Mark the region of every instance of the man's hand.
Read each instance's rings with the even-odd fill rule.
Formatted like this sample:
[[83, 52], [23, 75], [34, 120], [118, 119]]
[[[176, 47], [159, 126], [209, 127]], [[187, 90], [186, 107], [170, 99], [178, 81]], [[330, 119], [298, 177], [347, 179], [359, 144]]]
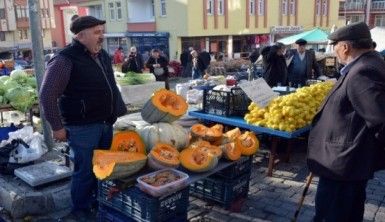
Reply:
[[67, 141], [67, 134], [65, 129], [63, 127], [62, 129], [55, 131], [53, 131], [53, 139], [60, 142], [64, 142]]

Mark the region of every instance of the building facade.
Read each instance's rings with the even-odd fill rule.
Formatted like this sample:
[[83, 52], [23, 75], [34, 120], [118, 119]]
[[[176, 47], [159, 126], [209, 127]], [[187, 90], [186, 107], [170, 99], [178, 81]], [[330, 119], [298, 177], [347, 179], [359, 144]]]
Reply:
[[[13, 54], [17, 56], [26, 51], [30, 51], [32, 48], [32, 44], [29, 21], [29, 13], [27, 0], [0, 0], [0, 58], [6, 58]], [[53, 14], [53, 0], [40, 0], [40, 9], [42, 29], [42, 34], [43, 44], [46, 50], [52, 48], [51, 29], [55, 27], [55, 22]]]
[[237, 57], [241, 57], [255, 47], [271, 43], [283, 37], [301, 32], [315, 27], [319, 27], [326, 30], [330, 30], [332, 26], [339, 24], [338, 15], [338, 1], [326, 0], [215, 0], [155, 0], [157, 31], [168, 31], [170, 34], [170, 53], [175, 59], [184, 50], [191, 46], [199, 50], [203, 48], [212, 53], [221, 53], [230, 58]]
[[376, 26], [385, 27], [385, 0], [346, 0], [339, 2], [339, 16], [344, 19], [346, 23], [351, 22], [360, 22], [362, 21], [367, 23], [371, 28]]

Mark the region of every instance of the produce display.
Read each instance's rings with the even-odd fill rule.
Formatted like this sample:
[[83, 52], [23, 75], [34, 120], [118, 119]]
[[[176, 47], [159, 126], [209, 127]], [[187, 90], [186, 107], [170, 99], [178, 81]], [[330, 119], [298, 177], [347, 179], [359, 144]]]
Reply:
[[148, 164], [150, 168], [156, 170], [168, 168], [177, 168], [180, 164], [179, 157], [179, 153], [177, 149], [170, 145], [161, 143], [157, 143], [151, 150], [151, 151], [148, 156]]
[[148, 152], [158, 143], [163, 143], [171, 145], [180, 151], [185, 148], [188, 144], [188, 134], [187, 130], [183, 129], [179, 124], [175, 123], [168, 123], [161, 122], [157, 123], [154, 123], [150, 125], [139, 127], [136, 130], [140, 135], [144, 142], [145, 143], [147, 152]]
[[297, 89], [295, 93], [277, 97], [270, 102], [268, 106], [264, 108], [258, 107], [258, 105], [252, 102], [248, 108], [249, 112], [244, 118], [248, 124], [250, 124], [273, 129], [278, 130], [291, 132], [310, 124], [319, 107], [326, 96], [332, 88], [334, 84], [333, 82], [323, 82]]
[[221, 124], [217, 124], [211, 127], [206, 127], [205, 125], [201, 124], [194, 124], [191, 128], [191, 138], [194, 142], [194, 140], [200, 140], [198, 139], [205, 140], [210, 142], [214, 142], [220, 140], [222, 137], [223, 131], [223, 127]]
[[193, 143], [188, 147], [192, 149], [198, 148], [201, 149], [206, 152], [211, 153], [209, 154], [213, 155], [218, 158], [218, 159], [222, 157], [223, 152], [221, 148], [218, 146], [213, 145], [208, 142], [203, 140], [200, 140]]
[[232, 161], [236, 161], [236, 160], [240, 159], [240, 158], [242, 154], [242, 150], [240, 146], [236, 146], [238, 145], [234, 142], [231, 142], [221, 145], [221, 147], [223, 151], [223, 156], [227, 159]]
[[253, 155], [254, 154], [258, 151], [259, 147], [259, 141], [255, 134], [253, 132], [247, 131], [241, 135], [235, 138], [235, 144], [237, 147], [241, 147], [241, 154], [247, 156]]
[[154, 75], [150, 73], [140, 73], [130, 72], [124, 73], [118, 72], [114, 72], [116, 79], [119, 84], [123, 86], [128, 85], [137, 85], [149, 83], [151, 82], [155, 82], [156, 80]]
[[154, 93], [150, 100], [146, 102], [141, 111], [141, 115], [144, 121], [151, 123], [162, 122], [166, 122], [170, 123], [178, 119], [182, 116], [187, 112], [188, 106], [184, 98], [178, 95], [174, 92], [166, 89], [160, 89]]
[[127, 152], [104, 150], [95, 150], [93, 156], [93, 161], [92, 159], [93, 167], [93, 171], [95, 175], [99, 180], [112, 179], [122, 178], [127, 177], [136, 173], [143, 168], [146, 164], [147, 159], [146, 155], [142, 153], [132, 152]]
[[13, 108], [22, 112], [25, 112], [38, 102], [37, 95], [37, 90], [36, 92], [37, 85], [36, 78], [28, 76], [28, 74], [22, 70], [13, 70], [9, 76], [0, 76], [0, 105], [10, 104]]
[[139, 153], [146, 154], [146, 149], [145, 144], [144, 144], [142, 139], [138, 133], [134, 131], [124, 131], [122, 132], [118, 132], [114, 134], [111, 147], [110, 150], [113, 151], [137, 152]]
[[140, 180], [151, 186], [158, 187], [166, 185], [166, 184], [174, 182], [182, 178], [181, 177], [181, 176], [177, 174], [170, 170], [166, 170], [168, 171], [163, 171], [152, 175], [142, 176]]

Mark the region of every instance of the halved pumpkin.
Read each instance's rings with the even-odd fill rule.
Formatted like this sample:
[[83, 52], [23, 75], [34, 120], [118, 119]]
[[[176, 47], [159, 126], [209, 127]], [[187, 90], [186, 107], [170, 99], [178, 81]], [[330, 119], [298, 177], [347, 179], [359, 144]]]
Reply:
[[182, 151], [180, 155], [180, 161], [182, 166], [187, 169], [193, 172], [205, 172], [210, 170], [216, 167], [218, 163], [218, 158], [215, 156], [202, 149], [198, 148], [194, 149], [190, 148], [187, 148]]
[[255, 134], [253, 132], [247, 131], [240, 136], [236, 138], [236, 145], [237, 147], [241, 147], [241, 151], [242, 155], [249, 156], [254, 154], [258, 151], [259, 147], [259, 141]]
[[120, 131], [122, 132], [115, 133], [113, 137], [112, 144], [110, 150], [113, 151], [138, 152], [139, 153], [146, 154], [146, 147], [140, 136], [137, 132], [133, 131]]
[[160, 89], [154, 93], [150, 99], [145, 104], [141, 111], [141, 115], [144, 121], [151, 123], [162, 122], [172, 122], [178, 119], [182, 116], [187, 112], [188, 106], [185, 99], [174, 92], [166, 89]]
[[157, 143], [151, 150], [151, 151], [148, 156], [148, 163], [149, 167], [155, 170], [163, 169], [168, 168], [177, 168], [180, 164], [179, 158], [179, 154], [178, 150], [174, 147], [170, 145], [162, 143]]
[[191, 128], [191, 133], [192, 141], [195, 141], [199, 139], [202, 139], [206, 141], [213, 142], [221, 139], [222, 138], [223, 130], [223, 125], [219, 124], [217, 124], [211, 127], [208, 127], [202, 124], [194, 124]]
[[93, 165], [93, 171], [96, 177], [100, 180], [111, 179], [115, 179], [127, 177], [134, 174], [140, 170], [145, 166], [147, 158], [143, 153], [129, 152], [124, 152], [105, 150], [94, 150], [93, 159], [92, 161]]
[[222, 149], [218, 146], [213, 145], [208, 142], [203, 140], [199, 140], [191, 144], [189, 147], [190, 148], [194, 149], [199, 148], [210, 153], [211, 154], [215, 156], [219, 159], [222, 157], [222, 153], [223, 153]]
[[241, 147], [237, 146], [234, 142], [230, 142], [232, 143], [227, 143], [221, 146], [222, 150], [223, 150], [223, 154], [225, 158], [232, 161], [236, 161], [236, 160], [240, 159], [241, 155]]
[[219, 139], [215, 141], [211, 142], [214, 146], [215, 145], [219, 146], [227, 143], [234, 142], [236, 138], [240, 136], [241, 134], [241, 132], [239, 128], [237, 128], [239, 127], [235, 128], [226, 132], [227, 133], [223, 133], [223, 136]]

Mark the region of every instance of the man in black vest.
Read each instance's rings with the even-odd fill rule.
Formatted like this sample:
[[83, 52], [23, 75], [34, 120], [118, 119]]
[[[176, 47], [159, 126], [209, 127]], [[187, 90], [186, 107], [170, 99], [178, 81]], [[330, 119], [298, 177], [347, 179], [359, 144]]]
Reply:
[[70, 29], [74, 34], [73, 41], [49, 61], [40, 92], [40, 100], [44, 114], [53, 131], [53, 138], [58, 141], [67, 141], [73, 153], [74, 171], [72, 176], [71, 193], [73, 207], [71, 214], [66, 216], [65, 221], [81, 221], [92, 216], [92, 205], [96, 203], [95, 193], [97, 186], [97, 181], [92, 171], [92, 159], [94, 149], [109, 149], [112, 139], [112, 124], [116, 121], [117, 117], [123, 115], [127, 111], [115, 82], [110, 56], [102, 47], [105, 21], [99, 20], [91, 16], [81, 16], [72, 21]]
[[372, 178], [375, 171], [385, 168], [385, 146], [383, 136], [383, 129], [385, 122], [385, 63], [372, 48], [372, 41], [369, 29], [365, 23], [361, 22], [348, 25], [337, 30], [328, 37], [332, 42], [335, 53], [340, 63], [346, 65], [340, 70], [341, 76], [314, 118], [308, 141], [308, 164], [309, 170], [320, 177], [317, 190], [315, 202], [316, 213], [314, 221], [325, 221], [354, 222], [363, 220], [367, 181]]

